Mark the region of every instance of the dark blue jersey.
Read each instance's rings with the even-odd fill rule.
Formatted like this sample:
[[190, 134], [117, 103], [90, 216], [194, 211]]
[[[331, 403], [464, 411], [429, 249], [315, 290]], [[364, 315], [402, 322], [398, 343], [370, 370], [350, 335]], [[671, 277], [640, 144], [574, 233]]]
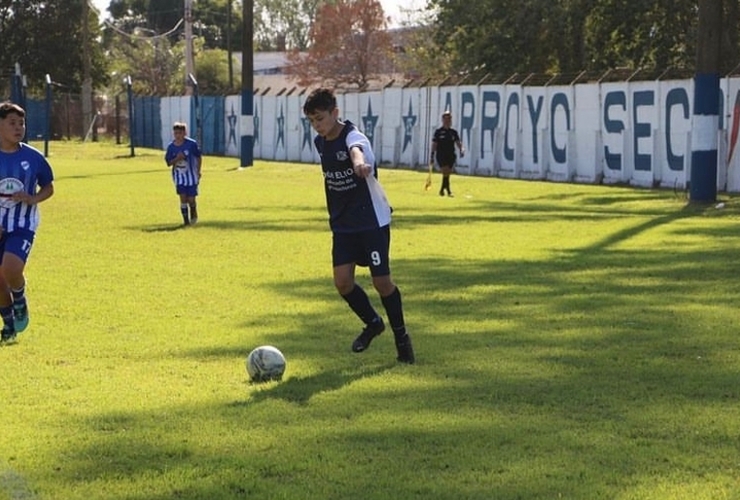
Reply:
[[16, 229], [36, 230], [39, 223], [39, 213], [37, 204], [29, 205], [25, 203], [14, 201], [11, 197], [15, 192], [24, 191], [32, 195], [36, 194], [39, 187], [45, 187], [53, 182], [53, 172], [45, 157], [39, 151], [25, 143], [20, 143], [18, 150], [12, 153], [0, 152], [0, 225], [4, 231], [10, 232]]
[[[347, 121], [338, 137], [330, 141], [318, 135], [314, 141], [321, 160], [331, 231], [339, 233], [350, 233], [370, 230], [389, 225], [391, 218], [391, 210], [385, 194], [375, 175], [375, 157], [368, 139], [351, 122]], [[361, 178], [355, 175], [349, 151], [356, 146], [363, 151], [365, 162], [373, 167], [373, 174], [365, 178]]]

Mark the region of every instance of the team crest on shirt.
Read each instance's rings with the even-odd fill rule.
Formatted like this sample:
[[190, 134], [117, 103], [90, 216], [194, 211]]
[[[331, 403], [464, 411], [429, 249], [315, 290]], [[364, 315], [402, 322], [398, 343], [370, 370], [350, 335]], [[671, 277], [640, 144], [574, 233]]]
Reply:
[[339, 161], [344, 161], [348, 160], [349, 157], [347, 152], [343, 150], [339, 151], [338, 151], [336, 155], [336, 159]]
[[24, 186], [23, 182], [16, 178], [6, 178], [1, 180], [0, 181], [0, 207], [6, 208], [10, 208], [16, 205], [16, 201], [12, 200], [12, 195], [23, 190]]
[[30, 164], [29, 162], [24, 160], [25, 161], [21, 161], [21, 168], [25, 171], [26, 171], [30, 168]]

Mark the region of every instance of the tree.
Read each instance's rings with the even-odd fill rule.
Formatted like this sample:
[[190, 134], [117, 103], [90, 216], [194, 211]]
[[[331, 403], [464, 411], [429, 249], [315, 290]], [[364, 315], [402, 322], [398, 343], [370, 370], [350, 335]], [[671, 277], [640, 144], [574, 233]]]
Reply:
[[309, 47], [311, 25], [323, 0], [256, 0], [255, 5], [255, 13], [254, 17], [255, 29], [255, 44], [258, 50], [285, 50], [285, 48], [303, 51]]
[[172, 95], [180, 95], [184, 92], [183, 78], [185, 73], [184, 42], [179, 42], [173, 45], [166, 36], [153, 36], [140, 29], [134, 35], [117, 34], [118, 41], [113, 44], [109, 53], [113, 62], [112, 66], [116, 74], [132, 76], [133, 89], [136, 94], [165, 96]]
[[326, 3], [320, 7], [309, 34], [311, 43], [306, 53], [302, 53], [296, 48], [289, 52], [288, 59], [287, 73], [301, 85], [306, 86], [318, 83], [365, 88], [371, 79], [376, 77], [391, 56], [391, 41], [386, 29], [388, 20], [385, 16], [380, 2], [376, 0], [339, 0], [333, 3]]
[[[184, 0], [112, 0], [108, 9], [111, 14], [112, 23], [116, 28], [130, 33], [136, 28], [144, 28], [158, 34], [166, 34], [172, 43], [178, 42], [184, 36], [182, 27], [184, 12]], [[241, 10], [231, 5], [231, 17], [229, 13], [230, 2], [226, 0], [199, 0], [193, 3], [193, 30], [195, 35], [203, 39], [203, 49], [227, 49], [227, 30], [230, 29], [231, 39], [239, 44], [242, 36]], [[108, 31], [111, 39], [113, 29]], [[227, 21], [231, 18], [231, 27]]]
[[[467, 74], [482, 68], [491, 74], [504, 76], [516, 73], [559, 73], [586, 70], [603, 71], [617, 67], [662, 69], [673, 68], [692, 68], [694, 64], [697, 34], [697, 0], [430, 0], [434, 13], [435, 47], [445, 49], [458, 73]], [[723, 70], [728, 71], [740, 62], [737, 31], [740, 23], [737, 0], [724, 1], [723, 54]]]
[[[80, 49], [83, 43], [82, 22], [82, 0], [3, 0], [0, 5], [0, 67], [4, 72], [12, 69], [16, 62], [20, 64], [23, 72], [27, 77], [29, 93], [42, 93], [45, 86], [45, 75], [49, 74], [55, 82], [63, 85], [73, 92], [80, 92], [83, 76], [83, 53]], [[91, 67], [91, 76], [94, 85], [104, 85], [108, 79], [108, 63], [101, 46], [93, 43], [90, 47]], [[94, 14], [90, 13], [87, 21], [90, 35], [93, 40], [101, 34]]]

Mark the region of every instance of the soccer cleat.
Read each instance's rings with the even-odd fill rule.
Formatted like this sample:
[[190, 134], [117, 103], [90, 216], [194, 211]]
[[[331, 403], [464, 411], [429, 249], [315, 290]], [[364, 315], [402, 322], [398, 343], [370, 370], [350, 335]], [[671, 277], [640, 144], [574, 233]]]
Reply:
[[397, 357], [397, 361], [402, 363], [413, 364], [415, 363], [415, 357], [413, 348], [411, 340], [409, 336], [405, 334], [403, 340], [396, 340], [396, 346], [398, 355]]
[[197, 224], [198, 220], [198, 218], [196, 217], [192, 217], [190, 220], [190, 225], [194, 225]]
[[376, 320], [366, 325], [358, 337], [354, 341], [352, 345], [352, 351], [357, 353], [362, 352], [368, 348], [372, 340], [383, 332], [385, 328], [382, 318], [378, 317]]
[[12, 343], [16, 340], [17, 332], [11, 327], [5, 325], [2, 330], [0, 340], [5, 343]]
[[21, 303], [13, 305], [14, 317], [14, 328], [17, 333], [23, 332], [28, 326], [29, 322], [29, 314], [27, 304], [25, 301]]

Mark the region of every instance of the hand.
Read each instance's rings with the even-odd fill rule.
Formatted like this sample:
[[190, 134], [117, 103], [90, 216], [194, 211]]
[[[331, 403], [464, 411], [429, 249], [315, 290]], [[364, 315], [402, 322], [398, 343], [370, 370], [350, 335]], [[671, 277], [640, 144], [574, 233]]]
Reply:
[[372, 166], [368, 164], [363, 164], [359, 165], [353, 165], [354, 174], [361, 178], [365, 178], [372, 174]]
[[462, 148], [460, 151], [460, 158], [463, 158], [465, 154], [465, 152]]
[[29, 204], [33, 204], [33, 195], [30, 194], [24, 191], [19, 191], [12, 194], [11, 199], [16, 202], [24, 203]]

